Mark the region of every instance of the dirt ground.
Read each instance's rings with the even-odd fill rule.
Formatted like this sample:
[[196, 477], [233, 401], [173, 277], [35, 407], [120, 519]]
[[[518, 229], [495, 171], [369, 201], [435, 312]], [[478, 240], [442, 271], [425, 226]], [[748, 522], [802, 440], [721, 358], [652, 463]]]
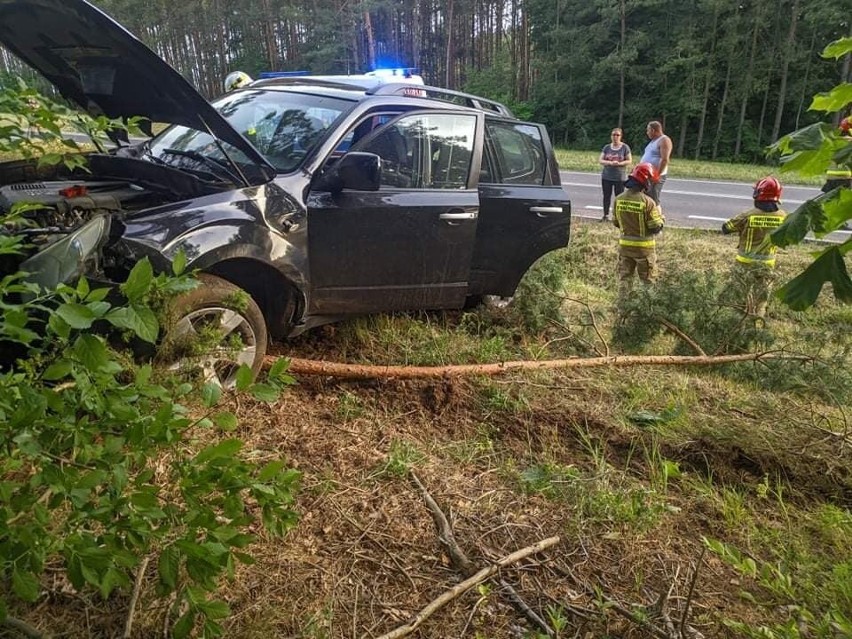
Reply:
[[[582, 477], [593, 477], [603, 463], [644, 484], [641, 456], [637, 452], [641, 434], [607, 418], [608, 396], [577, 392], [589, 386], [589, 371], [582, 377], [566, 373], [488, 382], [503, 386], [509, 396], [520, 387], [532, 393], [526, 409], [496, 411], [481, 402], [481, 382], [473, 380], [343, 382], [305, 376], [274, 407], [241, 399], [233, 405], [242, 423], [238, 434], [257, 459], [282, 457], [304, 474], [297, 506], [301, 521], [284, 540], [271, 539], [258, 529], [254, 565], [242, 567], [223, 592], [234, 613], [226, 623], [226, 637], [335, 638], [378, 637], [393, 630], [464, 579], [440, 541], [434, 520], [410, 473], [416, 475], [449, 519], [458, 545], [477, 570], [529, 545], [557, 535], [559, 544], [501, 570], [497, 576], [459, 596], [429, 617], [411, 637], [537, 638], [534, 613], [562, 637], [677, 637], [684, 610], [689, 608], [685, 636], [730, 637], [719, 616], [748, 620], [756, 615], [752, 605], [738, 596], [738, 576], [714, 555], [702, 553], [702, 536], [724, 536], [715, 506], [673, 488], [667, 493], [663, 511], [645, 519], [640, 514], [620, 522], [589, 515], [577, 494], [562, 496], [520, 489], [515, 471], [522, 460], [547, 460], [549, 464], [578, 471], [575, 491], [583, 492]], [[73, 593], [44, 602], [26, 618], [55, 637], [120, 637], [128, 603], [118, 596], [107, 602], [88, 601], [92, 611], [83, 619], [74, 612]], [[756, 485], [766, 473], [758, 459], [746, 459], [743, 452], [697, 441], [663, 452], [682, 462], [687, 473], [712, 473], [716, 484]], [[166, 602], [154, 603], [155, 564], [151, 562], [132, 637], [162, 636]], [[583, 433], [594, 435], [593, 451]]]

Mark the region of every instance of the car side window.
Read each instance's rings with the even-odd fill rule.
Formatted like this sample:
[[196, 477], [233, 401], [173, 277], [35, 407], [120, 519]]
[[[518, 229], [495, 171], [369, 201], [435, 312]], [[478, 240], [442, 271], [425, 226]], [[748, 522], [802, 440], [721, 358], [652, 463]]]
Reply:
[[499, 170], [499, 177], [492, 170], [485, 180], [482, 175], [480, 181], [484, 183], [526, 184], [535, 185], [543, 184], [547, 168], [547, 162], [541, 132], [538, 127], [529, 124], [487, 120], [485, 132], [488, 144], [493, 151]]
[[467, 187], [473, 150], [476, 119], [475, 115], [422, 113], [402, 117], [379, 131], [361, 144], [354, 145], [353, 150], [375, 153], [382, 158], [382, 187], [424, 189], [462, 189]]

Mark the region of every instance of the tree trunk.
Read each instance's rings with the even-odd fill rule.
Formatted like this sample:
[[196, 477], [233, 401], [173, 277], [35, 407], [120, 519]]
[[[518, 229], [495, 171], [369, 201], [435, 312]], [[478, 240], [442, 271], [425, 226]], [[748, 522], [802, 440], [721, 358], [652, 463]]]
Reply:
[[751, 91], [751, 85], [757, 52], [758, 34], [761, 21], [761, 15], [759, 9], [756, 9], [754, 24], [752, 31], [752, 36], [751, 47], [746, 76], [743, 83], [743, 92], [736, 138], [734, 153], [734, 160], [738, 159], [740, 155], [742, 136], [746, 115], [747, 107]]
[[731, 74], [733, 63], [733, 59], [729, 59], [728, 62], [723, 92], [719, 109], [719, 114], [712, 152], [712, 160], [716, 161], [723, 126], [726, 107], [729, 91]]
[[454, 0], [448, 0], [446, 12], [445, 28], [446, 34], [445, 88], [453, 88], [451, 71], [453, 58], [453, 24]]
[[794, 129], [799, 129], [799, 123], [805, 102], [808, 96], [808, 80], [811, 68], [811, 62], [814, 54], [817, 31], [816, 27], [814, 27], [806, 63], [804, 78], [802, 82], [802, 92], [798, 108], [796, 114], [796, 119]]
[[784, 111], [790, 60], [795, 43], [796, 30], [798, 15], [799, 0], [793, 0], [792, 13], [791, 21], [786, 43], [782, 50], [783, 52], [781, 76], [778, 91], [778, 99], [775, 118], [770, 141], [773, 143], [777, 141], [779, 134]]
[[700, 156], [701, 145], [703, 141], [705, 125], [709, 103], [710, 89], [714, 76], [716, 41], [719, 11], [718, 5], [714, 8], [713, 23], [711, 34], [711, 47], [705, 69], [705, 80], [699, 124], [695, 149], [694, 154], [694, 159], [698, 160]]
[[375, 38], [372, 25], [371, 16], [369, 9], [363, 12], [365, 34], [367, 39], [368, 55], [368, 64], [371, 70], [376, 68], [376, 47]]
[[623, 122], [625, 106], [625, 69], [626, 63], [625, 58], [626, 36], [626, 0], [620, 0], [620, 51], [619, 74], [619, 100], [618, 127], [623, 129]]

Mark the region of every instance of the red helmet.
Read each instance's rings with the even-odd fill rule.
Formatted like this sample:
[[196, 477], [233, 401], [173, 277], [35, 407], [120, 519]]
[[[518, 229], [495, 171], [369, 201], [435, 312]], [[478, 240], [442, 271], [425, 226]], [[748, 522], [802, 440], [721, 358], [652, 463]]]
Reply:
[[754, 201], [773, 202], [779, 202], [782, 194], [782, 187], [779, 181], [773, 177], [765, 177], [757, 182], [754, 187], [753, 196]]
[[647, 188], [653, 184], [659, 183], [659, 173], [657, 168], [652, 164], [646, 162], [637, 164], [631, 172], [630, 177], [644, 188]]

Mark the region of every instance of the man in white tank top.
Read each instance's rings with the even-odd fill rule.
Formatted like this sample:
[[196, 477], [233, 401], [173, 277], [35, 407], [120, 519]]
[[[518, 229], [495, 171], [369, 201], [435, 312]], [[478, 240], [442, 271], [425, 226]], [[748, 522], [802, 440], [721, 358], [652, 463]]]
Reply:
[[660, 177], [658, 182], [648, 191], [648, 195], [658, 204], [660, 203], [660, 195], [663, 185], [666, 181], [668, 166], [672, 150], [672, 140], [664, 134], [662, 124], [658, 121], [650, 121], [646, 128], [646, 133], [650, 141], [645, 148], [640, 163], [644, 162], [652, 164], [657, 168]]

